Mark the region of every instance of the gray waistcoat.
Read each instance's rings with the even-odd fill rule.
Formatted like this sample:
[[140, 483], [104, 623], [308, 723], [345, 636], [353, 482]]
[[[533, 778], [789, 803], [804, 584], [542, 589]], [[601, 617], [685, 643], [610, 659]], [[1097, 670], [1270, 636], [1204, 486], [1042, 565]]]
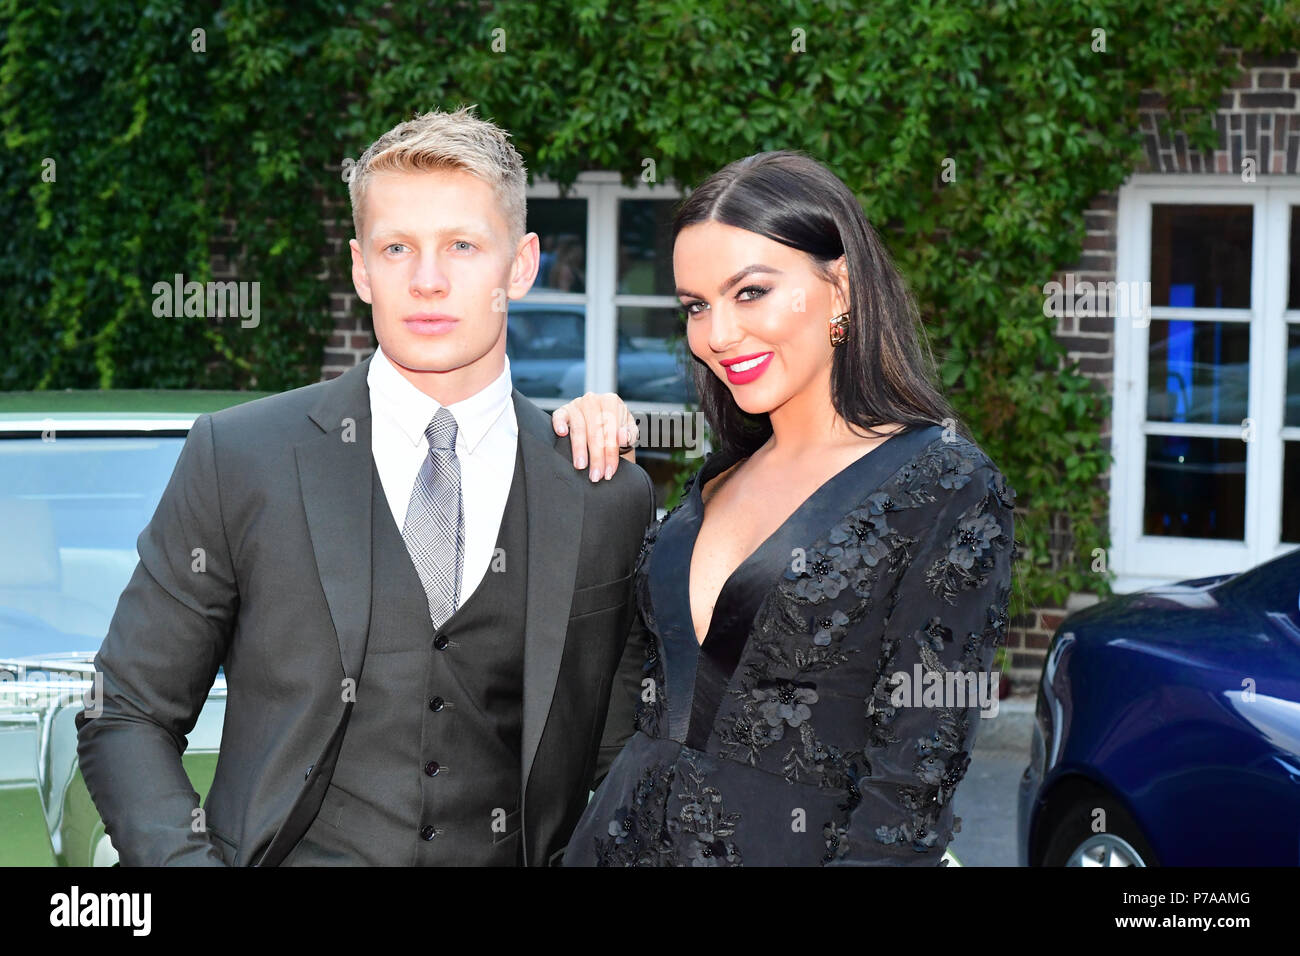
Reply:
[[336, 768], [317, 817], [282, 865], [516, 865], [520, 854], [520, 749], [526, 570], [526, 523], [522, 450], [517, 447], [514, 473], [492, 563], [478, 587], [439, 630], [433, 630], [425, 593], [388, 506], [377, 471], [372, 481], [372, 605], [365, 659], [354, 705]]

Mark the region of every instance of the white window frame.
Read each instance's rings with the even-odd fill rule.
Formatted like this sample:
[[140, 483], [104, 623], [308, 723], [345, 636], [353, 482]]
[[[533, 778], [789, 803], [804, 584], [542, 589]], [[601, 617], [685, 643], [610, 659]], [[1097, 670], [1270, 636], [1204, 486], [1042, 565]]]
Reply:
[[[527, 199], [582, 199], [587, 200], [586, 293], [528, 293], [528, 301], [583, 305], [586, 310], [585, 350], [585, 391], [616, 392], [618, 309], [623, 306], [665, 307], [678, 308], [681, 302], [674, 296], [623, 295], [617, 293], [618, 207], [622, 199], [679, 200], [685, 193], [671, 185], [653, 184], [624, 185], [619, 173], [611, 171], [581, 172], [566, 194], [561, 195], [559, 184], [541, 178], [528, 187]], [[628, 407], [635, 412], [683, 412], [684, 403], [630, 402]], [[551, 411], [565, 403], [564, 398], [532, 398], [539, 407]]]
[[1168, 434], [1240, 438], [1244, 430], [1238, 425], [1146, 422], [1146, 407], [1150, 325], [1124, 315], [1114, 318], [1114, 380], [1110, 490], [1111, 569], [1117, 572], [1113, 587], [1120, 594], [1175, 581], [1245, 570], [1296, 548], [1280, 541], [1281, 481], [1284, 441], [1300, 439], [1300, 428], [1283, 428], [1288, 325], [1300, 322], [1300, 311], [1285, 309], [1289, 271], [1288, 252], [1290, 206], [1300, 204], [1300, 176], [1270, 176], [1254, 183], [1243, 183], [1237, 176], [1133, 174], [1120, 189], [1116, 229], [1116, 280], [1121, 283], [1149, 282], [1152, 205], [1161, 204], [1252, 206], [1251, 309], [1224, 309], [1152, 307], [1150, 319], [1201, 319], [1250, 322], [1248, 419], [1253, 423], [1253, 439], [1246, 442], [1245, 533], [1243, 542], [1142, 534], [1146, 436]]

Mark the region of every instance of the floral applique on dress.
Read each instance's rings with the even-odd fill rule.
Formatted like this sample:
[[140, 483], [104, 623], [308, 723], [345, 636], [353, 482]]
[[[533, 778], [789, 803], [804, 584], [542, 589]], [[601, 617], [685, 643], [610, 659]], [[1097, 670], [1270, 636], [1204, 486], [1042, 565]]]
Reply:
[[637, 601], [648, 636], [645, 673], [654, 692], [641, 698], [635, 734], [613, 763], [578, 825], [565, 865], [936, 865], [961, 823], [952, 813], [952, 797], [968, 769], [980, 700], [908, 700], [900, 674], [945, 686], [995, 684], [992, 653], [1005, 641], [1014, 543], [1014, 491], [977, 445], [930, 426], [895, 435], [827, 481], [736, 569], [719, 594], [709, 635], [698, 642], [689, 606], [688, 571], [704, 508], [699, 487], [736, 460], [731, 454], [713, 455], [687, 484], [677, 506], [647, 531], [635, 572]]

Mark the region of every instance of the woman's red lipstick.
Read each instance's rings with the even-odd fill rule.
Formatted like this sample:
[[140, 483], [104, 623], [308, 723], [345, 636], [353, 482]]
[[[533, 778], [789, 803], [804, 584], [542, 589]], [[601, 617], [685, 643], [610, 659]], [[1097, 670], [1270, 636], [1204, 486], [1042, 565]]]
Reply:
[[[773, 352], [763, 352], [719, 361], [725, 367], [728, 381], [732, 384], [745, 384], [756, 380], [769, 366]], [[737, 371], [736, 366], [742, 366]]]

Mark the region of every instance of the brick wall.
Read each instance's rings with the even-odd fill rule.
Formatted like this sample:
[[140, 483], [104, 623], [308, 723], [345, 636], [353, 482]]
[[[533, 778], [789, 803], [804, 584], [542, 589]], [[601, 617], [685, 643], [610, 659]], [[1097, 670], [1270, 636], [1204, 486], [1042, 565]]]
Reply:
[[336, 377], [365, 359], [376, 348], [369, 308], [356, 294], [351, 281], [351, 256], [348, 242], [355, 235], [346, 185], [341, 178], [341, 166], [332, 169], [339, 174], [337, 191], [325, 203], [327, 222], [326, 232], [330, 260], [325, 279], [330, 282], [330, 313], [335, 324], [323, 357], [321, 380], [327, 380]]
[[1145, 135], [1146, 154], [1142, 172], [1185, 173], [1208, 173], [1240, 175], [1246, 157], [1254, 158], [1257, 174], [1296, 174], [1300, 160], [1300, 116], [1297, 112], [1297, 94], [1300, 90], [1300, 70], [1295, 53], [1275, 57], [1237, 56], [1242, 71], [1231, 89], [1222, 94], [1216, 119], [1219, 138], [1218, 148], [1212, 151], [1192, 151], [1183, 132], [1158, 131], [1156, 119], [1163, 111], [1161, 98], [1153, 93], [1144, 94], [1141, 101], [1141, 128]]

